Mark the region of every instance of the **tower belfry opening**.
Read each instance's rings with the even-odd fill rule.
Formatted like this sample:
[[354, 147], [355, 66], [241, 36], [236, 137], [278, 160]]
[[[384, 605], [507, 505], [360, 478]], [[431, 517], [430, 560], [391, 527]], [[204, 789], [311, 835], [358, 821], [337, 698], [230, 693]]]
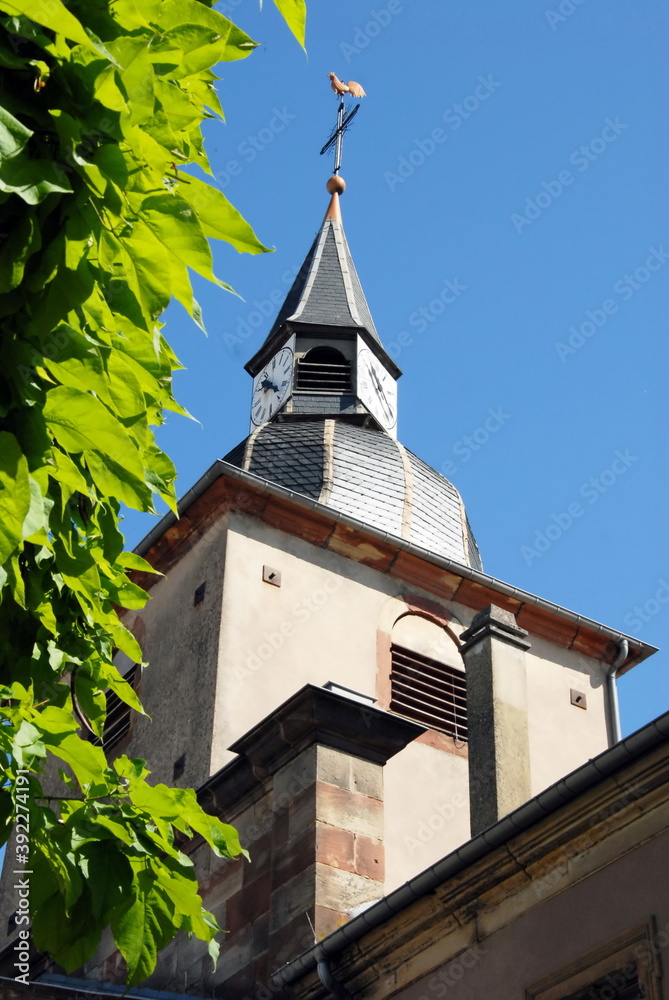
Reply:
[[352, 362], [347, 360], [341, 352], [333, 347], [321, 346], [312, 348], [296, 361], [296, 367], [295, 392], [302, 392], [344, 393], [349, 394], [352, 390]]

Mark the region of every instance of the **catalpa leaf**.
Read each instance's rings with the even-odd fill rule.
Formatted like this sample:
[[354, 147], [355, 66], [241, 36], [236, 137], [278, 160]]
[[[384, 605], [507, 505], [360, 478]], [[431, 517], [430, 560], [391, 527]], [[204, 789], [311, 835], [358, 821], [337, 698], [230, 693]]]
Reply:
[[47, 393], [44, 414], [48, 427], [60, 445], [67, 451], [74, 453], [102, 450], [108, 453], [117, 463], [125, 466], [132, 475], [141, 480], [144, 475], [143, 465], [138, 451], [120, 423], [99, 400], [89, 393], [67, 386], [58, 386]]
[[187, 183], [179, 187], [179, 193], [192, 207], [197, 214], [203, 233], [207, 237], [226, 241], [241, 253], [257, 254], [273, 251], [262, 244], [249, 224], [220, 190], [190, 175]]
[[[246, 57], [258, 44], [239, 28], [216, 10], [207, 7], [197, 0], [164, 0], [160, 14], [161, 25], [167, 30], [179, 27], [184, 24], [198, 25], [212, 30], [218, 37], [218, 42], [212, 59], [206, 67], [199, 67], [209, 69], [216, 61], [232, 61]], [[197, 70], [188, 68], [188, 72], [196, 72]]]
[[126, 551], [121, 553], [117, 560], [117, 564], [127, 570], [133, 570], [151, 573], [160, 576], [164, 575], [160, 571], [156, 570], [149, 562], [135, 552], [128, 552]]
[[27, 462], [15, 437], [3, 430], [0, 434], [0, 563], [4, 563], [12, 554], [23, 538], [23, 526], [31, 506], [31, 488]]
[[212, 272], [212, 254], [196, 213], [187, 201], [179, 195], [167, 193], [148, 197], [142, 202], [141, 217], [159, 242], [184, 265], [212, 281], [219, 283]]
[[44, 744], [52, 754], [68, 764], [79, 783], [80, 787], [85, 788], [102, 782], [106, 765], [106, 759], [101, 748], [93, 745], [73, 733], [45, 733], [43, 738]]
[[32, 757], [46, 757], [46, 751], [40, 730], [36, 726], [23, 719], [13, 740], [12, 753], [18, 765], [22, 768], [32, 761]]
[[116, 912], [112, 918], [112, 930], [115, 942], [128, 965], [128, 985], [133, 986], [147, 978], [155, 967], [157, 953], [175, 936], [178, 928], [174, 924], [174, 906], [156, 884], [156, 878], [149, 870], [140, 871], [135, 882], [129, 906]]
[[98, 922], [91, 919], [90, 895], [78, 900], [70, 910], [66, 909], [63, 897], [58, 893], [49, 897], [33, 916], [32, 936], [39, 949], [58, 956], [58, 962], [69, 974], [93, 956], [99, 942], [101, 927]]
[[34, 21], [83, 45], [91, 47], [111, 59], [110, 54], [94, 36], [86, 30], [79, 20], [74, 16], [60, 0], [0, 0], [0, 9], [12, 15], [22, 14]]
[[303, 49], [305, 48], [306, 21], [306, 5], [305, 0], [273, 0], [276, 6], [280, 12], [289, 28]]
[[11, 157], [22, 150], [30, 138], [34, 133], [13, 116], [6, 108], [0, 106], [0, 156], [7, 158]]
[[144, 480], [139, 478], [128, 470], [124, 465], [120, 464], [101, 452], [89, 450], [86, 454], [86, 463], [96, 487], [101, 495], [112, 497], [132, 508], [140, 511], [149, 512], [153, 510], [152, 496], [151, 491]]
[[83, 846], [79, 853], [87, 862], [86, 877], [91, 896], [93, 917], [103, 925], [108, 922], [114, 910], [126, 900], [132, 886], [133, 874], [129, 861], [115, 843], [110, 840], [104, 840], [98, 843], [89, 843]]

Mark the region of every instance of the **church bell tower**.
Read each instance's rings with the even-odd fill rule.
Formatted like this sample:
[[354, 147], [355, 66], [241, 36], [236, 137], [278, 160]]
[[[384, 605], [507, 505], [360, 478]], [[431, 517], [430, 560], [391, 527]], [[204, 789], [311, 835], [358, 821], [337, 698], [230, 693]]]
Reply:
[[[146, 669], [118, 653], [117, 666], [139, 691], [147, 716], [116, 706], [102, 743], [110, 761], [119, 754], [149, 759], [154, 781], [196, 790], [204, 808], [235, 826], [253, 861], [218, 859], [195, 837], [187, 846], [205, 904], [226, 931], [218, 967], [212, 972], [204, 944], [180, 934], [161, 955], [149, 989], [234, 1000], [275, 995], [273, 973], [375, 903], [513, 810], [616, 740], [613, 672], [628, 670], [651, 652], [653, 647], [485, 574], [459, 490], [397, 440], [397, 380], [402, 373], [381, 344], [344, 232], [339, 204], [346, 185], [336, 170], [326, 185], [330, 199], [323, 222], [267, 338], [245, 367], [253, 379], [250, 433], [230, 453], [216, 460], [179, 503], [179, 517], [167, 514], [135, 549], [158, 571], [132, 575], [151, 595], [146, 608], [121, 612], [142, 648]], [[123, 982], [123, 965], [110, 936], [75, 976], [94, 982]], [[6, 865], [0, 913], [11, 897], [12, 873]], [[13, 960], [11, 930], [0, 963]], [[339, 103], [338, 147], [346, 119]]]

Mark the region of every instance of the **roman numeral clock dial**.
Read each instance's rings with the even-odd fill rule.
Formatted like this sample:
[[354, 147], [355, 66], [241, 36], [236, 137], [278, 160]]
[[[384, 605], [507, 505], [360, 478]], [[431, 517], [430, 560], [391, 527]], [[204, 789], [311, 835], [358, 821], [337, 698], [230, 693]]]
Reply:
[[252, 424], [258, 426], [268, 421], [276, 414], [287, 398], [291, 389], [293, 365], [293, 350], [289, 347], [283, 347], [270, 361], [255, 378], [253, 391], [251, 412]]
[[368, 348], [362, 348], [358, 355], [358, 390], [361, 399], [381, 426], [391, 434], [396, 427], [397, 417], [397, 386], [395, 381], [385, 368], [374, 356]]

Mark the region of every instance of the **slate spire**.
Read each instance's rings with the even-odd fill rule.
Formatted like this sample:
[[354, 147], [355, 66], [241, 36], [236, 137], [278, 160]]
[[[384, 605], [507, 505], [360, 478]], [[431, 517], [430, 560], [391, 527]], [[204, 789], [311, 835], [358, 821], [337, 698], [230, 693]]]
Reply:
[[309, 329], [315, 333], [319, 330], [346, 330], [357, 331], [377, 355], [382, 353], [397, 377], [401, 372], [385, 352], [381, 344], [343, 229], [339, 200], [345, 188], [344, 179], [336, 175], [327, 182], [331, 198], [325, 217], [304, 261], [263, 345], [244, 367], [254, 375], [288, 332]]

